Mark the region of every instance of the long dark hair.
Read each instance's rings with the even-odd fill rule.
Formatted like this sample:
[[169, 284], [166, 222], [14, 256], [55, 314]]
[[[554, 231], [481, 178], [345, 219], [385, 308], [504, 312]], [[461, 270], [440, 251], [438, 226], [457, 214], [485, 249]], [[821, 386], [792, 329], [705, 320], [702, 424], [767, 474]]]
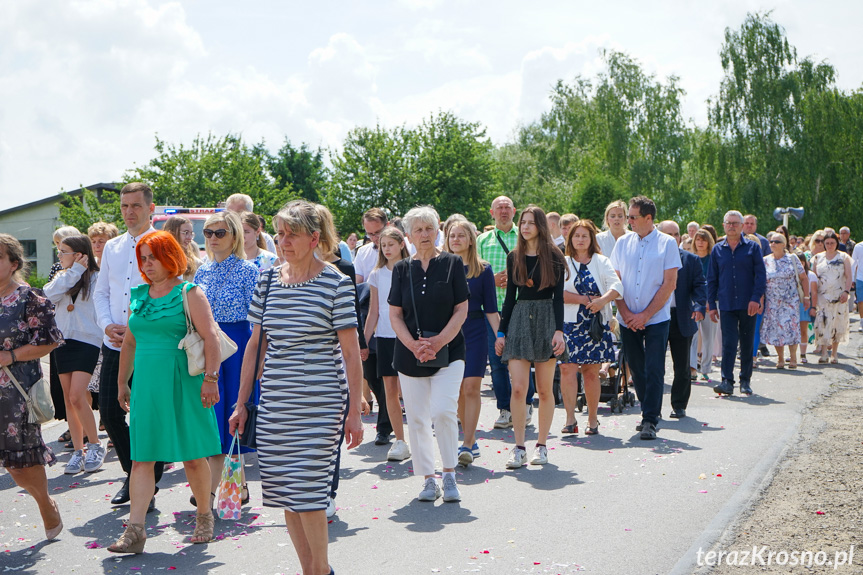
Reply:
[[[550, 235], [546, 216], [542, 209], [534, 205], [530, 205], [522, 210], [518, 223], [519, 230], [525, 214], [532, 213], [537, 231], [537, 251], [539, 272], [541, 280], [539, 290], [554, 286], [561, 278], [565, 268], [562, 252], [554, 244]], [[528, 274], [526, 260], [527, 242], [519, 232], [515, 251], [513, 273], [513, 281], [516, 285], [523, 286], [527, 284]]]
[[80, 253], [86, 255], [88, 259], [87, 269], [77, 283], [67, 291], [67, 295], [75, 299], [79, 294], [82, 299], [88, 299], [92, 274], [99, 271], [99, 266], [94, 256], [90, 239], [87, 235], [82, 234], [66, 237], [61, 241], [61, 245], [65, 245], [75, 253]]

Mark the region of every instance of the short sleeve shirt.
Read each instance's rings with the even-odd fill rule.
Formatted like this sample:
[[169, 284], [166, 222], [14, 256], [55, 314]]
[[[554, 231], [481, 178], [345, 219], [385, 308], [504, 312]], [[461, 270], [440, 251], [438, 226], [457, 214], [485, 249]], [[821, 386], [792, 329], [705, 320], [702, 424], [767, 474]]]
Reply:
[[393, 272], [386, 267], [381, 267], [373, 269], [367, 281], [370, 285], [376, 288], [377, 292], [378, 310], [378, 318], [375, 333], [376, 337], [393, 339], [397, 337], [392, 327], [390, 320], [388, 299], [392, 282]]
[[[495, 227], [491, 230], [480, 235], [477, 239], [477, 246], [479, 257], [489, 263], [492, 269], [493, 273], [498, 273], [506, 270], [507, 254], [516, 248], [518, 237], [517, 226], [513, 225], [509, 232], [505, 232]], [[507, 289], [496, 287], [496, 292], [498, 304], [498, 308], [502, 309]], [[504, 250], [501, 242], [507, 246], [507, 251]]]

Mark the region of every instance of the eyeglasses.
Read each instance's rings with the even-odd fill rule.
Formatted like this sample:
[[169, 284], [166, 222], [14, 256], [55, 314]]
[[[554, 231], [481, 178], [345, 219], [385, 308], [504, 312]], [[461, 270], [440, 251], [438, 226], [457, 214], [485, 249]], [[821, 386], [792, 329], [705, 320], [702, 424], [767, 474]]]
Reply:
[[62, 256], [67, 255], [73, 255], [74, 253], [75, 252], [70, 252], [59, 250], [58, 249], [58, 254]]
[[368, 233], [367, 232], [366, 237], [370, 239], [375, 239], [380, 237], [381, 235], [382, 230], [378, 231], [373, 233]]
[[743, 222], [739, 221], [734, 221], [730, 222], [728, 221], [724, 221], [723, 224], [727, 226], [735, 226], [742, 225]]
[[181, 231], [180, 234], [181, 236], [188, 237], [194, 237], [194, 231]]
[[769, 243], [772, 244], [784, 244], [784, 242], [780, 240], [769, 240]]
[[204, 229], [203, 232], [204, 236], [208, 239], [215, 235], [219, 239], [224, 238], [226, 234], [229, 234], [228, 230], [224, 229], [213, 230], [209, 229]]
[[818, 244], [823, 243], [823, 240], [821, 239], [816, 239], [815, 238], [814, 243]]
[[627, 218], [628, 220], [633, 221], [644, 216], [640, 215], [634, 216], [632, 215], [628, 215]]

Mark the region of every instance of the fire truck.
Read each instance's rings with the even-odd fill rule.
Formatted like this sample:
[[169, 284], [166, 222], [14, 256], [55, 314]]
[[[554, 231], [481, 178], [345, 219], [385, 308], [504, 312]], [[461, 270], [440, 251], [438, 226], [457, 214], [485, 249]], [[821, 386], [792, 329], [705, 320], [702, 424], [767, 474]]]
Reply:
[[205, 243], [205, 239], [203, 235], [203, 230], [204, 224], [207, 218], [214, 213], [224, 211], [224, 204], [220, 203], [217, 207], [211, 208], [198, 207], [188, 208], [180, 206], [156, 206], [152, 221], [153, 225], [156, 229], [162, 229], [165, 223], [170, 217], [175, 215], [182, 216], [190, 220], [194, 230], [194, 236], [193, 240], [203, 252]]

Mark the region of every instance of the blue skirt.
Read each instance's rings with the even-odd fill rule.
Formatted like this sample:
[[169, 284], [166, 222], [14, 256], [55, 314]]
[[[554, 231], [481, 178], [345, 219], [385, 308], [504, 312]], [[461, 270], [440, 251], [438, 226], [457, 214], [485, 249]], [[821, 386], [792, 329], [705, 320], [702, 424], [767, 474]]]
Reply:
[[473, 377], [484, 377], [488, 359], [488, 338], [487, 321], [484, 313], [483, 316], [474, 318], [468, 317], [462, 326], [462, 330], [465, 341], [465, 363], [464, 378]]
[[[230, 339], [234, 341], [238, 348], [237, 352], [224, 361], [221, 365], [219, 373], [219, 401], [214, 407], [218, 425], [222, 449], [221, 453], [227, 454], [233, 437], [229, 434], [229, 419], [233, 412], [236, 405], [240, 384], [240, 374], [246, 347], [251, 335], [251, 323], [246, 321], [238, 322], [219, 322], [219, 326]], [[259, 404], [260, 388], [259, 383], [256, 382], [251, 398], [255, 404]], [[240, 446], [240, 452], [247, 453], [255, 450]]]

